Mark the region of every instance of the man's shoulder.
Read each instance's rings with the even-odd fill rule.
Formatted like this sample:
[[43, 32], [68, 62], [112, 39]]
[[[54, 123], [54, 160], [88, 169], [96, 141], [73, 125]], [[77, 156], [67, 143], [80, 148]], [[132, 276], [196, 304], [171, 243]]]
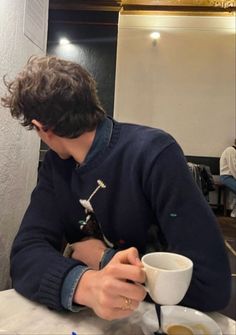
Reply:
[[223, 152], [223, 154], [231, 154], [231, 153], [235, 154], [236, 152], [235, 148], [232, 146], [230, 146], [226, 148]]
[[133, 142], [143, 146], [156, 145], [160, 148], [161, 147], [165, 147], [171, 144], [176, 142], [172, 135], [171, 135], [167, 132], [166, 131], [159, 128], [156, 128], [145, 125], [126, 123], [121, 123], [121, 135], [122, 133], [121, 140], [122, 140], [126, 142]]

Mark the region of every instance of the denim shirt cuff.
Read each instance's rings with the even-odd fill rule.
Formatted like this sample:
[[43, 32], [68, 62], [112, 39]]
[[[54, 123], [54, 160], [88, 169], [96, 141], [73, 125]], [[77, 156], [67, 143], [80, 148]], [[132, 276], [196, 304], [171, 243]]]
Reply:
[[77, 312], [85, 308], [85, 306], [77, 304], [73, 302], [73, 298], [78, 284], [83, 274], [88, 270], [91, 268], [79, 265], [75, 267], [67, 274], [67, 275], [64, 280], [62, 287], [61, 294], [61, 303], [64, 308], [73, 312]]
[[101, 269], [105, 267], [110, 261], [118, 250], [113, 249], [109, 248], [107, 248], [104, 253], [102, 258], [100, 262], [99, 269]]

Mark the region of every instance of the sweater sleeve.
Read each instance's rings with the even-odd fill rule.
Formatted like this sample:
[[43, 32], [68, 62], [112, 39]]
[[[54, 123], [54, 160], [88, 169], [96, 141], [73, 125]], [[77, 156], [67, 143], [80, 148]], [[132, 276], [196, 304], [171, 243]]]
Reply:
[[63, 309], [61, 302], [61, 288], [64, 280], [67, 274], [71, 269], [80, 264], [83, 267], [79, 262], [72, 259], [64, 257], [61, 252], [63, 237], [64, 235], [63, 226], [61, 222], [56, 204], [52, 182], [52, 175], [49, 161], [46, 156], [45, 161], [39, 175], [39, 181], [35, 189], [32, 194], [29, 206], [23, 218], [22, 223], [13, 244], [11, 254], [11, 275], [14, 288], [20, 293], [30, 299], [44, 304], [53, 309], [59, 310]]
[[[229, 264], [222, 236], [215, 216], [202, 194], [200, 190], [196, 185], [193, 178], [188, 169], [185, 158], [179, 146], [175, 143], [165, 148], [156, 158], [153, 153], [153, 161], [149, 166], [148, 177], [145, 184], [145, 191], [149, 199], [151, 199], [151, 205], [155, 213], [159, 228], [165, 239], [168, 251], [182, 254], [190, 258], [194, 262], [193, 276], [190, 286], [181, 304], [187, 306], [207, 311], [219, 310], [226, 306], [230, 297], [230, 290], [231, 276]], [[151, 156], [153, 152], [148, 152]]]

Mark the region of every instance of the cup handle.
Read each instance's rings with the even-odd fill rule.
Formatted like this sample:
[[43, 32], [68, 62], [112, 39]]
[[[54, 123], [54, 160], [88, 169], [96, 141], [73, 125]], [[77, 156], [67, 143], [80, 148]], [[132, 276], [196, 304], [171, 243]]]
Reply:
[[[146, 292], [150, 294], [150, 291], [146, 285], [146, 282], [143, 286]], [[145, 273], [146, 276], [146, 269], [144, 267], [142, 268]]]

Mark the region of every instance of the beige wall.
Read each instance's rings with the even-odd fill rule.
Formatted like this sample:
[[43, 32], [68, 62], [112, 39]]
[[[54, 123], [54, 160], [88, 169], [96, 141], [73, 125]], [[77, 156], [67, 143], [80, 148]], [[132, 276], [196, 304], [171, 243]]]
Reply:
[[[29, 201], [30, 194], [36, 182], [39, 151], [39, 140], [34, 132], [28, 132], [14, 120], [11, 117], [8, 111], [0, 107], [0, 210], [0, 291], [9, 287], [9, 255], [12, 241], [19, 226], [22, 216]], [[13, 79], [18, 71], [21, 69], [31, 55], [41, 54], [45, 53], [23, 34], [23, 22], [25, 1], [21, 0], [0, 0], [0, 96], [4, 95], [5, 89], [2, 80], [3, 74], [8, 74], [9, 78]], [[48, 10], [48, 1], [46, 0], [46, 5]], [[47, 29], [47, 25], [44, 29]]]
[[[171, 133], [181, 145], [186, 155], [193, 155], [218, 157], [226, 146], [231, 145], [233, 140], [236, 136], [235, 124], [236, 120], [235, 89], [235, 17], [229, 16], [188, 16], [120, 15], [118, 35], [115, 101], [115, 117], [119, 120], [150, 125], [161, 128]], [[160, 32], [160, 37], [155, 45], [151, 39], [149, 34], [154, 31]]]

